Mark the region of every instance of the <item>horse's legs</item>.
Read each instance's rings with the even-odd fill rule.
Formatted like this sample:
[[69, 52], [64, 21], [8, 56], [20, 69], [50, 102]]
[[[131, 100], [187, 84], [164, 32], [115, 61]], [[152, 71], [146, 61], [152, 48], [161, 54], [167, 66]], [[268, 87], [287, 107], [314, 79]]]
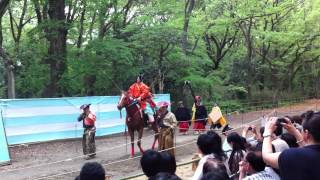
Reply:
[[143, 155], [144, 151], [141, 146], [141, 139], [143, 134], [143, 130], [144, 128], [143, 127], [139, 129], [138, 134], [138, 140], [137, 144], [139, 148], [141, 153], [142, 153]]
[[159, 137], [159, 133], [158, 128], [155, 122], [152, 123], [152, 128], [155, 134], [154, 135], [154, 141], [152, 145], [152, 148], [154, 151], [155, 145]]
[[134, 157], [134, 131], [129, 128], [128, 127], [128, 131], [131, 139], [131, 157]]

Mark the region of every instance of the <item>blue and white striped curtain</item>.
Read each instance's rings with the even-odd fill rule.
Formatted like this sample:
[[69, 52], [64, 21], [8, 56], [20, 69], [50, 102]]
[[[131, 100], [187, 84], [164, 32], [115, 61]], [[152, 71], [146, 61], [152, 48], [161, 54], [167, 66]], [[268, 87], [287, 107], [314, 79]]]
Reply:
[[[8, 143], [10, 145], [16, 144], [37, 142], [62, 139], [74, 138], [81, 137], [83, 131], [82, 126], [82, 122], [77, 122], [77, 117], [80, 115], [81, 111], [79, 107], [83, 104], [91, 103], [91, 111], [95, 113], [97, 117], [97, 123], [96, 121], [97, 131], [96, 136], [100, 136], [123, 132], [125, 129], [125, 110], [122, 109], [123, 119], [120, 119], [120, 114], [117, 108], [117, 105], [119, 98], [118, 96], [94, 96], [92, 97], [81, 97], [59, 98], [27, 99], [4, 100], [0, 100], [0, 106], [2, 106], [3, 112], [3, 121], [6, 132]], [[159, 94], [154, 97], [155, 102], [166, 101], [170, 102], [170, 94]]]

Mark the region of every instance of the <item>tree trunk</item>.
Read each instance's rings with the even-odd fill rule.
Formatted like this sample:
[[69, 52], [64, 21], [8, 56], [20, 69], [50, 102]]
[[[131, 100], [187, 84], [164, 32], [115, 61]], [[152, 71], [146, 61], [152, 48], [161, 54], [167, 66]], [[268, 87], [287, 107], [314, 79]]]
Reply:
[[2, 26], [2, 17], [0, 17], [0, 48], [2, 48], [3, 39]]
[[163, 68], [162, 64], [164, 59], [164, 54], [167, 49], [168, 48], [164, 48], [163, 46], [161, 46], [159, 55], [158, 68], [158, 79], [157, 77], [158, 83], [158, 89], [160, 94], [162, 94], [164, 91], [164, 77]]
[[94, 38], [92, 36], [93, 28], [96, 18], [96, 13], [97, 15], [96, 11], [95, 11], [92, 18], [89, 28], [88, 35], [89, 35], [89, 39], [91, 40]]
[[83, 36], [84, 26], [85, 15], [86, 9], [86, 0], [83, 0], [83, 9], [81, 13], [80, 23], [79, 34], [77, 44], [77, 48], [81, 48]]
[[46, 59], [46, 63], [49, 64], [50, 72], [50, 82], [46, 87], [43, 94], [46, 97], [54, 97], [63, 94], [62, 89], [59, 85], [59, 81], [60, 81], [66, 69], [66, 40], [68, 31], [66, 27], [66, 17], [64, 12], [65, 6], [65, 0], [49, 0], [49, 8], [48, 12], [50, 21], [56, 24], [55, 27], [49, 28], [47, 32], [47, 40], [49, 41], [48, 56]]
[[5, 73], [7, 80], [6, 78], [7, 93], [7, 97], [10, 99], [14, 99], [15, 97], [15, 83], [14, 68], [14, 64], [12, 60], [6, 53], [4, 49], [1, 46], [0, 49], [0, 55], [4, 61], [5, 68], [6, 70], [6, 75]]
[[195, 5], [195, 0], [187, 0], [185, 5], [185, 9], [184, 24], [182, 36], [182, 47], [185, 54], [187, 54], [188, 48], [188, 31], [190, 19], [191, 15]]
[[7, 67], [7, 82], [8, 80], [7, 88], [8, 98], [11, 99], [15, 99], [16, 95], [15, 92], [15, 81], [14, 66], [12, 65], [9, 67]]
[[161, 95], [164, 91], [164, 75], [160, 68], [158, 70], [158, 84], [159, 92]]
[[7, 97], [11, 99], [15, 98], [15, 87], [14, 66], [13, 62], [6, 53], [2, 46], [3, 41], [2, 26], [2, 18], [6, 11], [9, 4], [9, 0], [0, 0], [0, 55], [4, 61], [5, 68], [6, 70], [6, 74], [7, 80], [6, 78], [7, 93]]
[[253, 50], [253, 43], [252, 36], [251, 32], [253, 23], [253, 18], [250, 18], [250, 19], [248, 23], [244, 22], [242, 27], [242, 25], [240, 25], [241, 30], [242, 30], [245, 40], [246, 49], [247, 51], [245, 59], [247, 64], [247, 74], [248, 74], [246, 78], [247, 84], [248, 97], [249, 101], [252, 100], [252, 87], [254, 79], [254, 74], [252, 66]]

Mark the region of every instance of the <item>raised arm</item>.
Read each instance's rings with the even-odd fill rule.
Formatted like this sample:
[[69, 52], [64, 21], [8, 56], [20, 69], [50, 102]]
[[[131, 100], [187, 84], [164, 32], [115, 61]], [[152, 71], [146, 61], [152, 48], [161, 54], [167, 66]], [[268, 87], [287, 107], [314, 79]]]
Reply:
[[267, 164], [274, 168], [279, 168], [278, 161], [280, 153], [281, 152], [276, 153], [273, 153], [272, 148], [272, 137], [273, 133], [276, 128], [276, 124], [277, 118], [275, 117], [271, 117], [267, 122], [265, 126], [265, 130], [263, 135], [264, 141], [263, 139], [262, 155], [265, 162]]

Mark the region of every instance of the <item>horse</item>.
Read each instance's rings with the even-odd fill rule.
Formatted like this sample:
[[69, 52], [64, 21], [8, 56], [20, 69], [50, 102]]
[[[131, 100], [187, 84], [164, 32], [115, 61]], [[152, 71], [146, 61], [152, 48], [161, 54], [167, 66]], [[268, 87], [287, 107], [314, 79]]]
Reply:
[[[131, 98], [127, 92], [123, 91], [121, 94], [117, 107], [120, 112], [123, 107], [124, 109], [125, 107], [127, 116], [126, 117], [126, 125], [128, 128], [128, 132], [130, 136], [131, 140], [131, 157], [134, 157], [134, 132], [137, 131], [138, 133], [138, 139], [137, 144], [141, 153], [143, 154], [144, 152], [141, 146], [141, 139], [143, 135], [144, 123], [142, 113], [139, 107], [137, 102], [135, 102], [133, 98]], [[159, 136], [159, 132], [156, 121], [155, 121], [150, 124], [152, 128], [155, 133], [154, 137], [154, 141], [152, 145], [152, 149], [154, 149]]]

